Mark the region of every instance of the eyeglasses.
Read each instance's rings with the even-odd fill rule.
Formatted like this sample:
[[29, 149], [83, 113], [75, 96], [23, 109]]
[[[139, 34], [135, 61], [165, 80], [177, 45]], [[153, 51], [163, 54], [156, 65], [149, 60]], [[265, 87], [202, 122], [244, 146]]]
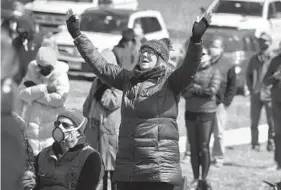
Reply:
[[51, 65], [49, 65], [43, 66], [39, 64], [38, 65], [39, 70], [40, 69], [44, 69], [53, 70], [55, 68]]
[[60, 127], [58, 126], [62, 125], [64, 129], [69, 129], [67, 128], [75, 127], [75, 125], [72, 125], [68, 123], [59, 121], [55, 121], [54, 124], [55, 127]]
[[154, 51], [143, 50], [139, 50], [139, 51], [142, 55], [146, 53], [147, 53], [148, 56], [156, 55]]

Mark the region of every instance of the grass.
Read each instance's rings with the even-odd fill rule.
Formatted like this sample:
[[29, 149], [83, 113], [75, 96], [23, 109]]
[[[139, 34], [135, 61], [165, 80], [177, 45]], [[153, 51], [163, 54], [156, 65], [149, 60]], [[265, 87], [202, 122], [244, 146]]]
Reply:
[[[280, 181], [281, 177], [280, 172], [275, 170], [271, 171], [268, 170], [269, 167], [273, 166], [273, 158], [272, 153], [269, 153], [264, 150], [260, 152], [256, 152], [249, 150], [249, 146], [244, 145], [242, 146], [235, 147], [232, 150], [228, 149], [226, 151], [226, 157], [225, 164], [222, 168], [218, 168], [211, 166], [209, 174], [209, 180], [212, 185], [213, 189], [218, 190], [263, 190], [267, 189], [262, 181], [265, 180], [271, 182], [276, 182]], [[187, 176], [188, 181], [189, 180], [193, 179], [192, 171], [189, 163], [184, 163], [186, 164], [182, 164], [183, 175]]]
[[[232, 129], [251, 126], [250, 125], [249, 112], [249, 105], [250, 107], [249, 101], [247, 97], [237, 96], [236, 96], [231, 106], [228, 111], [228, 120], [227, 129]], [[66, 102], [66, 107], [72, 108], [76, 108], [81, 110], [86, 97], [87, 96], [91, 86], [91, 82], [87, 81], [85, 81], [71, 80], [70, 86], [71, 84], [70, 92], [68, 98]], [[184, 101], [182, 98], [179, 105], [179, 110], [178, 121], [180, 136], [184, 136], [185, 134], [184, 108]], [[261, 123], [265, 123], [264, 111], [261, 118]]]

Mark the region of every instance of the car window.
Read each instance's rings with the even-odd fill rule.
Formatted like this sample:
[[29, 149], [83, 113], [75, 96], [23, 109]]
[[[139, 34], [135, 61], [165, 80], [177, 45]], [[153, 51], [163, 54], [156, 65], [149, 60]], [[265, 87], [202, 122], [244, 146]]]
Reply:
[[248, 16], [262, 16], [263, 9], [264, 3], [262, 2], [252, 2], [234, 1], [220, 1], [217, 5], [213, 10], [213, 13], [221, 13], [236, 14]]
[[268, 9], [268, 18], [274, 18], [275, 12], [275, 8], [274, 3], [270, 3]]
[[107, 12], [103, 13], [92, 13], [84, 15], [81, 16], [81, 23], [80, 27], [82, 31], [96, 32], [105, 33], [120, 34], [123, 29], [127, 28], [128, 24], [129, 17], [128, 16], [124, 16], [112, 14], [110, 14]]
[[269, 4], [271, 5], [269, 8], [269, 9], [273, 9], [273, 11], [270, 10], [269, 13], [269, 18], [281, 18], [281, 2], [279, 1], [277, 1]]
[[273, 4], [275, 4], [275, 8], [277, 13], [281, 13], [281, 2], [279, 1], [278, 1]]
[[144, 34], [150, 33], [157, 32], [162, 30], [161, 26], [157, 18], [155, 17], [141, 17], [143, 18], [139, 18], [141, 24], [143, 29]]

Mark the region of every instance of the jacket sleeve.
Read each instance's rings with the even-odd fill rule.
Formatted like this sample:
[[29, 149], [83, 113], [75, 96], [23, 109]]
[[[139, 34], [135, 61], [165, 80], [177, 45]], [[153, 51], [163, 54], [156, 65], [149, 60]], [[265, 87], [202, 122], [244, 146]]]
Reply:
[[96, 83], [96, 79], [95, 79], [92, 84], [91, 87], [91, 88], [88, 95], [85, 100], [85, 103], [84, 101], [82, 112], [83, 110], [83, 115], [84, 117], [88, 117], [90, 111], [92, 99], [93, 99], [93, 95], [94, 91], [93, 93]]
[[65, 73], [58, 79], [58, 83], [56, 87], [56, 92], [52, 93], [46, 94], [40, 99], [36, 100], [36, 101], [45, 105], [47, 105], [53, 107], [59, 107], [63, 106], [66, 100], [67, 96], [69, 92], [69, 81], [68, 77], [66, 73]]
[[104, 173], [104, 166], [102, 160], [100, 156], [97, 152], [94, 152], [88, 157], [81, 171], [78, 181], [77, 185], [76, 190], [96, 190], [96, 189], [98, 186], [103, 177]]
[[247, 86], [250, 92], [250, 94], [253, 90], [253, 80], [252, 71], [253, 57], [252, 57], [249, 62], [246, 72], [246, 80]]
[[41, 98], [47, 94], [47, 88], [45, 84], [39, 84], [31, 87], [27, 87], [23, 84], [26, 80], [27, 81], [29, 80], [25, 77], [22, 81], [19, 87], [19, 98], [24, 101], [28, 103], [31, 103], [36, 100]]
[[206, 97], [211, 97], [215, 95], [216, 95], [219, 90], [221, 82], [221, 77], [220, 72], [216, 69], [213, 70], [213, 74], [212, 76], [208, 87], [206, 88], [201, 87], [197, 87], [194, 89], [192, 89], [194, 87], [191, 87], [192, 92], [196, 95]]
[[227, 76], [227, 83], [224, 100], [224, 104], [227, 108], [230, 105], [236, 93], [236, 78], [235, 67], [233, 67], [228, 71]]
[[202, 42], [200, 43], [194, 43], [190, 41], [187, 52], [185, 56], [184, 60], [181, 66], [178, 68], [170, 75], [168, 80], [169, 80], [171, 87], [176, 94], [179, 94], [190, 85], [194, 78], [197, 72], [199, 65], [201, 61], [202, 49]]
[[98, 51], [94, 46], [90, 40], [84, 35], [82, 35], [75, 39], [74, 43], [84, 60], [92, 67], [93, 71], [94, 74], [103, 81], [109, 85], [120, 90], [122, 90], [123, 84], [127, 75], [128, 71], [122, 69], [120, 66], [107, 63], [107, 62]]
[[121, 107], [122, 96], [122, 92], [120, 90], [114, 89], [107, 89], [103, 94], [101, 100], [101, 105], [106, 109], [110, 111], [113, 111]]
[[281, 61], [277, 58], [279, 57], [277, 57], [273, 59], [272, 60], [269, 66], [266, 75], [265, 73], [264, 81], [263, 81], [265, 85], [271, 85], [275, 83], [276, 82], [278, 81], [273, 77], [273, 74], [277, 71], [278, 61]]

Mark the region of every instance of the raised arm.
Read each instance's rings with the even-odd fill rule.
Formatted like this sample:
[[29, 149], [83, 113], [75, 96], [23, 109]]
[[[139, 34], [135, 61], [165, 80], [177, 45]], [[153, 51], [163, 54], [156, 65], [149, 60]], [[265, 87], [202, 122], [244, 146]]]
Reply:
[[171, 87], [176, 94], [180, 93], [190, 85], [194, 78], [197, 72], [199, 65], [201, 61], [202, 49], [202, 44], [201, 39], [203, 35], [207, 29], [211, 20], [211, 12], [209, 12], [204, 15], [201, 20], [197, 19], [193, 26], [192, 33], [192, 35], [185, 58], [181, 66], [178, 68], [170, 75], [169, 80]]
[[74, 40], [74, 44], [75, 44], [78, 50], [85, 61], [87, 63], [92, 67], [93, 71], [94, 74], [107, 84], [120, 90], [122, 90], [123, 84], [125, 80], [126, 75], [129, 71], [124, 70], [119, 66], [117, 65], [109, 64], [102, 56], [94, 46], [90, 40], [83, 34], [80, 31], [80, 23], [79, 19], [75, 17], [71, 9], [67, 13], [68, 18], [66, 22], [67, 22], [67, 27], [70, 34]]

